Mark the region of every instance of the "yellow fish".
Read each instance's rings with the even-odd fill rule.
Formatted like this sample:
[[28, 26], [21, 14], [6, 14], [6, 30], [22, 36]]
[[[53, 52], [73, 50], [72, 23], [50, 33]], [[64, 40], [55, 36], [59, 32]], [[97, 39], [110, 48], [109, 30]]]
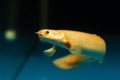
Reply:
[[[69, 69], [73, 68], [77, 65], [83, 62], [85, 62], [89, 60], [91, 60], [88, 62], [95, 61], [102, 61], [103, 57], [105, 56], [106, 48], [106, 44], [104, 40], [99, 36], [95, 34], [92, 34], [84, 32], [69, 30], [59, 30], [47, 29], [43, 29], [36, 32], [41, 40], [42, 41], [47, 42], [53, 44], [53, 47], [49, 48], [51, 49], [44, 50], [45, 55], [52, 56], [55, 54], [56, 50], [56, 46], [62, 47], [63, 48], [69, 51], [71, 54], [55, 60], [53, 62], [56, 66], [62, 69]], [[72, 66], [67, 64], [66, 63], [67, 59], [69, 62], [73, 61], [73, 62]], [[71, 58], [72, 56], [72, 60]], [[62, 68], [61, 66], [62, 64]], [[78, 56], [80, 57], [77, 57]]]

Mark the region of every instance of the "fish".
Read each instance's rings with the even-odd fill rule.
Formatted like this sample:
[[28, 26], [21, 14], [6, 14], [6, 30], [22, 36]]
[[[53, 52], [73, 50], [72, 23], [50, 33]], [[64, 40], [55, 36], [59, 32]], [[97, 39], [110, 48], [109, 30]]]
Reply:
[[[54, 64], [60, 66], [59, 64], [63, 63], [64, 65], [66, 61], [66, 60], [70, 58], [68, 56], [72, 56], [72, 57], [74, 56], [76, 58], [76, 55], [80, 57], [78, 58], [80, 59], [76, 59], [75, 64], [77, 61], [78, 60], [78, 62], [80, 61], [80, 65], [81, 61], [83, 62], [87, 61], [85, 60], [90, 60], [91, 63], [91, 60], [91, 59], [89, 59], [88, 58], [88, 56], [93, 59], [92, 60], [92, 61], [100, 61], [98, 62], [102, 63], [102, 61], [106, 53], [106, 44], [104, 39], [96, 34], [89, 33], [80, 31], [68, 30], [63, 30], [47, 29], [42, 29], [37, 32], [36, 33], [40, 39], [41, 41], [49, 43], [53, 45], [51, 48], [44, 50], [44, 54], [48, 56], [53, 56], [55, 54], [56, 50], [56, 46], [62, 47], [63, 48], [69, 51], [71, 53], [66, 57], [67, 56], [61, 57], [63, 58], [55, 59], [53, 62]], [[76, 54], [74, 55], [71, 54]], [[80, 56], [85, 56], [83, 57]], [[74, 64], [73, 66], [75, 66]], [[67, 69], [66, 67], [65, 69]]]

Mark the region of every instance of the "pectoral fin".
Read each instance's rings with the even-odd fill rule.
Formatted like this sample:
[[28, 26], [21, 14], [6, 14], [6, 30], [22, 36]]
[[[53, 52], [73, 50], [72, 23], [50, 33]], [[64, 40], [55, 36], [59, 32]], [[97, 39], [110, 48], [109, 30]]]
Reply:
[[52, 47], [46, 50], [44, 50], [44, 54], [48, 56], [49, 57], [53, 56], [55, 54], [56, 50], [56, 46], [54, 44]]

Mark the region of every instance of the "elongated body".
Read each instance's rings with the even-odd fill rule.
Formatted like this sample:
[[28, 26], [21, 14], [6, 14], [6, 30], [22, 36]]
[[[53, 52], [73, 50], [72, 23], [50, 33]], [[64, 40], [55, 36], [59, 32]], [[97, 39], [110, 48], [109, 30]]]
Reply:
[[[78, 31], [66, 30], [59, 30], [45, 29], [41, 29], [43, 30], [39, 30], [37, 33], [38, 35], [42, 41], [50, 43], [56, 46], [59, 46], [67, 50], [72, 54], [79, 54], [88, 56], [94, 59], [94, 60], [98, 60], [98, 61], [102, 60], [105, 54], [106, 50], [106, 45], [104, 40], [99, 36], [95, 34], [92, 34]], [[48, 53], [46, 54], [50, 54], [49, 53], [53, 55], [54, 53], [51, 52], [56, 52], [54, 51], [48, 52], [52, 49], [48, 50], [47, 49]]]

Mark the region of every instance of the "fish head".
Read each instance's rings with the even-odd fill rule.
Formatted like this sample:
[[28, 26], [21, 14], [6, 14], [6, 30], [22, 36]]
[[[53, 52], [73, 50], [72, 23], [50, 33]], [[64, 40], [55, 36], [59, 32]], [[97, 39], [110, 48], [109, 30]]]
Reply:
[[45, 29], [41, 29], [43, 30], [38, 30], [40, 31], [36, 32], [37, 33], [39, 37], [47, 38], [48, 39], [59, 40], [63, 39], [64, 35], [64, 33], [60, 31], [56, 30]]
[[57, 44], [61, 43], [64, 37], [65, 36], [63, 32], [58, 30], [45, 29], [41, 29], [43, 30], [39, 30], [39, 31], [35, 33], [39, 36], [40, 40], [41, 40], [45, 42], [48, 42], [53, 44]]

